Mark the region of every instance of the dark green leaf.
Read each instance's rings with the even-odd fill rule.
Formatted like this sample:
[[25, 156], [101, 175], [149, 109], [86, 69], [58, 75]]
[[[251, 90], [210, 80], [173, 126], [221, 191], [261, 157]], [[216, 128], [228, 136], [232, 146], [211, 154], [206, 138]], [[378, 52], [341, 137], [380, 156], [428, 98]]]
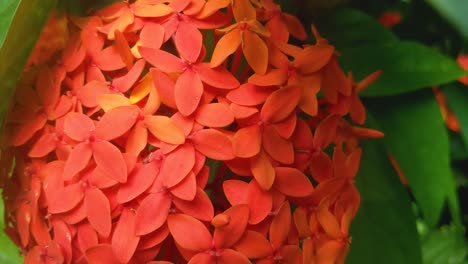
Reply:
[[392, 153], [400, 166], [412, 190], [426, 222], [431, 228], [437, 224], [446, 199], [449, 199], [450, 205], [454, 218], [459, 218], [459, 210], [456, 195], [456, 189], [450, 166], [450, 157], [448, 137], [444, 122], [441, 116], [440, 110], [432, 92], [427, 90], [421, 92], [399, 96], [366, 100], [366, 105], [377, 121], [381, 130], [385, 133], [384, 141], [388, 150]]
[[398, 176], [389, 161], [385, 149], [376, 142], [366, 142], [363, 146], [363, 155], [360, 170], [356, 180], [356, 184], [361, 194], [362, 201], [358, 213], [351, 226], [351, 233], [352, 239], [351, 250], [346, 263], [351, 264], [389, 264], [402, 263], [421, 264], [421, 251], [415, 222], [415, 218], [411, 209], [411, 203], [407, 193], [399, 180]]
[[[0, 124], [3, 124], [3, 117], [9, 106], [10, 100], [13, 94], [16, 83], [20, 76], [29, 55], [37, 39], [50, 11], [55, 5], [56, 0], [23, 0], [21, 1], [3, 0], [2, 3], [11, 8], [8, 12], [13, 12], [10, 26], [7, 28], [2, 28], [0, 32], [7, 32], [4, 42], [0, 50], [0, 78], [1, 82], [0, 89]], [[16, 9], [12, 8], [17, 5]]]
[[319, 32], [334, 45], [335, 45], [340, 53], [342, 49], [357, 46], [369, 44], [377, 44], [382, 43], [386, 44], [398, 41], [398, 38], [390, 31], [383, 26], [375, 19], [360, 11], [353, 9], [342, 9], [330, 15], [322, 17], [316, 21]]
[[395, 95], [414, 91], [420, 89], [450, 82], [459, 78], [466, 73], [453, 59], [446, 56], [433, 49], [416, 42], [404, 41], [385, 44], [373, 44], [356, 46], [340, 50], [341, 55], [339, 59], [346, 70], [352, 71], [358, 80], [379, 69], [384, 70], [379, 79], [368, 89], [361, 94], [365, 96], [378, 96]]
[[17, 8], [19, 4], [19, 1], [7, 1], [1, 0], [0, 3], [0, 48], [2, 47], [12, 20]]
[[468, 245], [464, 238], [464, 232], [463, 228], [455, 225], [450, 226], [444, 226], [438, 230], [432, 232], [423, 238], [422, 243], [424, 264], [428, 264], [463, 263], [468, 255]]
[[444, 86], [443, 90], [448, 106], [458, 118], [461, 130], [461, 135], [464, 141], [465, 145], [468, 145], [468, 119], [463, 118], [468, 112], [468, 92], [464, 86], [460, 84], [455, 83]]
[[428, 0], [429, 5], [430, 4], [443, 16], [466, 38], [468, 39], [468, 19], [466, 15], [468, 8], [468, 1], [464, 0]]

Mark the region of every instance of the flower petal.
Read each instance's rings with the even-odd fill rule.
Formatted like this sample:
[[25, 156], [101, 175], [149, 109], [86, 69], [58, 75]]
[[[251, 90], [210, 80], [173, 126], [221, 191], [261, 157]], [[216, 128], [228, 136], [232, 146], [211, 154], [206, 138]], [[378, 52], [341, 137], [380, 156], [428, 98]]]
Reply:
[[193, 133], [190, 137], [190, 139], [194, 145], [197, 151], [201, 152], [201, 153], [210, 158], [218, 160], [229, 160], [235, 158], [234, 154], [231, 139], [223, 133], [217, 130], [213, 129], [204, 129]]
[[268, 87], [268, 88], [257, 87], [256, 85], [249, 83], [245, 83], [238, 88], [229, 92], [226, 96], [227, 99], [237, 104], [245, 106], [255, 106], [265, 102], [272, 92], [272, 89]]
[[242, 237], [234, 246], [235, 249], [247, 257], [253, 259], [257, 259], [264, 258], [271, 255], [273, 252], [270, 242], [261, 234], [257, 232], [249, 230], [247, 230]]
[[20, 125], [16, 131], [15, 130], [12, 139], [10, 140], [10, 144], [14, 146], [19, 146], [24, 144], [34, 136], [34, 134], [43, 128], [47, 121], [47, 116], [46, 118], [45, 114], [40, 114], [34, 118]]
[[48, 154], [53, 151], [56, 147], [58, 142], [57, 135], [54, 133], [47, 133], [49, 134], [45, 134], [38, 139], [34, 144], [29, 151], [28, 156], [32, 158], [37, 158], [46, 156]]
[[255, 85], [264, 86], [282, 85], [287, 81], [288, 77], [288, 75], [286, 71], [282, 69], [272, 69], [270, 70], [264, 74], [260, 74], [256, 73], [249, 77], [248, 82]]
[[169, 211], [171, 204], [171, 197], [167, 194], [163, 192], [157, 193], [152, 193], [145, 197], [142, 201], [140, 205], [137, 210], [135, 228], [136, 235], [143, 235], [148, 234], [152, 232], [162, 226], [166, 221]]
[[171, 188], [171, 194], [178, 198], [182, 200], [191, 201], [195, 198], [197, 191], [197, 179], [194, 173], [190, 172], [183, 180], [176, 185]]
[[79, 249], [83, 252], [84, 252], [89, 248], [97, 245], [98, 243], [98, 237], [95, 231], [91, 226], [91, 225], [87, 223], [83, 223], [77, 226], [77, 240]]
[[275, 249], [279, 249], [286, 241], [287, 238], [290, 231], [291, 221], [291, 212], [289, 202], [285, 202], [281, 207], [277, 215], [273, 219], [273, 221], [271, 222], [269, 234], [271, 244]]
[[115, 263], [119, 263], [119, 262], [110, 244], [99, 244], [97, 245], [87, 249], [85, 253], [85, 256], [87, 263], [92, 264]]
[[257, 155], [260, 151], [262, 143], [262, 140], [260, 128], [258, 125], [254, 125], [242, 128], [238, 130], [235, 134], [233, 138], [233, 148], [234, 152], [237, 157], [245, 158], [249, 158]]
[[129, 175], [126, 183], [121, 185], [117, 193], [117, 201], [122, 204], [131, 201], [137, 197], [149, 188], [153, 183], [155, 179], [159, 172], [159, 165], [155, 162], [149, 162], [151, 163], [137, 165], [130, 175]]
[[168, 216], [168, 226], [171, 233], [175, 241], [183, 248], [191, 251], [198, 252], [204, 251], [210, 249], [212, 240], [211, 235], [207, 228], [198, 220], [188, 215], [182, 214], [172, 214]]
[[194, 26], [188, 22], [181, 21], [178, 26], [177, 30], [173, 36], [175, 45], [181, 57], [190, 62], [195, 62], [199, 56], [202, 49], [203, 37], [199, 30]]
[[126, 97], [120, 94], [102, 94], [97, 96], [97, 102], [102, 109], [106, 112], [114, 108], [121, 106], [130, 106], [131, 104], [130, 100]]
[[94, 63], [100, 70], [105, 71], [113, 71], [121, 69], [127, 66], [124, 63], [116, 46], [109, 46], [94, 56], [94, 60], [93, 61]]
[[135, 213], [127, 208], [123, 210], [118, 222], [113, 233], [111, 241], [112, 248], [115, 255], [118, 260], [123, 263], [128, 263], [134, 254], [136, 250], [138, 244], [140, 240], [140, 237], [135, 235]]
[[265, 126], [262, 139], [263, 146], [266, 152], [275, 160], [281, 163], [286, 164], [292, 164], [294, 161], [294, 151], [292, 142], [288, 140], [281, 137], [272, 126]]
[[250, 160], [251, 168], [251, 172], [261, 188], [264, 190], [269, 190], [273, 184], [275, 177], [275, 171], [267, 155], [263, 151], [259, 151], [261, 152]]
[[313, 46], [308, 46], [301, 52], [300, 56], [296, 57], [293, 65], [299, 69], [302, 74], [309, 74], [317, 71], [324, 67], [330, 60], [334, 52], [334, 47], [330, 45], [315, 45]]
[[211, 59], [210, 66], [214, 68], [220, 65], [225, 61], [227, 57], [235, 52], [241, 43], [241, 33], [239, 29], [235, 29], [225, 34], [226, 35], [220, 38], [215, 47]]
[[239, 87], [240, 83], [232, 74], [223, 67], [211, 68], [208, 63], [201, 63], [196, 65], [196, 69], [202, 81], [207, 84], [213, 87], [220, 89], [233, 89]]
[[234, 120], [234, 116], [230, 108], [227, 104], [221, 103], [212, 103], [208, 104], [204, 104], [199, 106], [196, 111], [194, 115], [196, 121], [204, 126], [213, 128], [218, 127], [224, 127], [230, 125]]
[[176, 109], [177, 108], [175, 100], [175, 82], [166, 74], [160, 71], [155, 68], [150, 69], [150, 70], [153, 81], [156, 88], [160, 97], [161, 102], [168, 107]]
[[132, 69], [134, 57], [132, 53], [131, 52], [129, 44], [122, 32], [118, 30], [115, 30], [114, 35], [115, 33], [115, 46], [122, 60], [125, 64], [128, 70]]
[[170, 187], [174, 186], [183, 180], [189, 173], [193, 168], [195, 164], [195, 152], [194, 148], [192, 144], [183, 144], [178, 147], [173, 151], [167, 154], [162, 164], [160, 175], [165, 186]]
[[127, 166], [122, 154], [118, 148], [111, 143], [107, 141], [99, 141], [92, 144], [93, 154], [94, 159], [98, 167], [107, 175], [119, 182], [124, 183], [127, 181]]
[[236, 0], [232, 5], [233, 13], [236, 21], [238, 22], [250, 20], [255, 20], [256, 18], [256, 11], [249, 0]]
[[73, 112], [68, 114], [65, 118], [64, 125], [64, 133], [71, 138], [77, 141], [83, 141], [89, 137], [91, 133], [95, 130], [95, 126], [93, 122], [89, 117], [85, 115], [80, 113]]
[[275, 172], [276, 176], [275, 177], [274, 187], [284, 194], [288, 196], [297, 197], [303, 197], [309, 195], [313, 192], [313, 187], [310, 181], [304, 173], [297, 169], [288, 167], [276, 167]]
[[340, 117], [336, 115], [331, 114], [320, 122], [318, 126], [316, 127], [314, 137], [314, 145], [316, 148], [325, 149], [332, 141], [335, 136], [338, 124]]
[[225, 180], [223, 183], [223, 190], [226, 197], [230, 204], [233, 205], [244, 204], [246, 200], [246, 192], [248, 187], [248, 183], [238, 180]]
[[250, 210], [249, 224], [254, 225], [259, 223], [266, 218], [271, 211], [272, 210], [273, 202], [271, 194], [267, 191], [262, 190], [259, 185], [254, 179], [249, 184], [247, 189], [246, 200]]
[[69, 211], [79, 204], [84, 197], [84, 193], [80, 183], [76, 183], [67, 186], [57, 191], [53, 194], [53, 198], [48, 202], [48, 212], [54, 214], [61, 213]]
[[198, 74], [192, 70], [188, 69], [180, 75], [175, 84], [174, 91], [175, 100], [177, 107], [181, 114], [188, 116], [192, 114], [197, 108], [203, 95], [204, 87]]
[[146, 47], [157, 49], [161, 49], [160, 48], [163, 43], [164, 37], [164, 28], [161, 24], [151, 22], [147, 22], [140, 32], [140, 40], [141, 46]]
[[152, 5], [136, 2], [133, 6], [133, 11], [136, 16], [143, 17], [148, 17], [152, 18], [157, 17], [162, 17], [172, 13], [174, 10], [169, 6], [165, 4], [158, 4]]
[[138, 60], [129, 70], [126, 74], [120, 77], [117, 77], [112, 80], [112, 84], [113, 88], [123, 93], [127, 92], [132, 86], [136, 83], [144, 69], [145, 65], [145, 61], [143, 60]]
[[174, 205], [181, 211], [186, 214], [196, 218], [202, 221], [209, 221], [213, 218], [214, 214], [214, 209], [210, 199], [206, 193], [206, 192], [199, 188], [197, 190], [195, 197], [192, 201], [188, 201], [177, 199], [173, 200]]
[[101, 235], [104, 237], [109, 237], [111, 230], [111, 213], [109, 201], [105, 194], [101, 190], [97, 188], [91, 188], [85, 191], [84, 201], [88, 220], [93, 228]]
[[249, 207], [246, 205], [237, 205], [230, 208], [223, 212], [224, 215], [228, 216], [229, 220], [227, 224], [216, 228], [214, 232], [213, 237], [214, 244], [216, 248], [231, 248], [242, 236], [248, 223], [249, 217]]
[[138, 107], [133, 105], [128, 106], [123, 106], [114, 108], [108, 111], [104, 114], [96, 125], [96, 136], [101, 139], [109, 141], [120, 137], [130, 130], [133, 126], [137, 120], [140, 111]]
[[255, 33], [249, 30], [245, 30], [243, 36], [244, 40], [243, 41], [244, 45], [242, 46], [243, 52], [247, 62], [254, 71], [259, 74], [265, 74], [267, 69], [268, 63], [268, 49], [264, 41]]
[[274, 123], [278, 122], [284, 119], [292, 113], [298, 104], [300, 99], [302, 90], [300, 86], [292, 85], [280, 89], [272, 93], [267, 99], [261, 110], [262, 117], [265, 121], [269, 122]]
[[75, 146], [69, 155], [64, 167], [63, 176], [64, 180], [71, 180], [74, 176], [80, 172], [88, 166], [90, 160], [92, 155], [92, 150], [90, 145], [86, 143], [82, 143]]
[[186, 64], [182, 62], [181, 59], [167, 52], [162, 50], [145, 47], [139, 47], [140, 54], [142, 55], [145, 60], [160, 70], [167, 73], [182, 72]]
[[130, 132], [127, 139], [126, 146], [125, 148], [127, 153], [131, 153], [137, 156], [139, 155], [142, 150], [146, 147], [147, 143], [148, 132], [143, 122], [137, 122], [133, 129]]
[[158, 115], [152, 116], [146, 115], [144, 122], [150, 132], [158, 139], [167, 143], [174, 144], [183, 144], [185, 141], [185, 136], [182, 130], [175, 124], [173, 120], [166, 116], [162, 116]]
[[247, 257], [239, 252], [231, 249], [224, 249], [218, 258], [217, 262], [223, 264], [249, 264], [251, 263]]

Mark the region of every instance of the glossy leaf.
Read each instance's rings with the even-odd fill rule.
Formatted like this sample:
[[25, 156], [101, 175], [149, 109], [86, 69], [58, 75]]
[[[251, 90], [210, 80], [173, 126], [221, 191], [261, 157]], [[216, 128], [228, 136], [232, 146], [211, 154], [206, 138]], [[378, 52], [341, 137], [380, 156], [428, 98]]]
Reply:
[[[385, 134], [384, 141], [389, 152], [394, 156], [409, 184], [421, 209], [425, 221], [431, 226], [437, 224], [445, 202], [449, 197], [452, 202], [455, 195], [455, 185], [450, 167], [448, 137], [444, 123], [441, 116], [439, 107], [430, 90], [419, 93], [382, 99], [368, 100], [367, 106], [374, 116], [381, 130]], [[383, 107], [383, 103], [394, 106], [391, 108]], [[392, 110], [399, 109], [399, 111]]]
[[[0, 262], [3, 263], [8, 264], [12, 264], [21, 263], [23, 258], [19, 253], [17, 247], [6, 234], [5, 232], [1, 232], [0, 235], [0, 243], [2, 246], [2, 248], [0, 252]], [[0, 220], [0, 230], [4, 230], [5, 227], [4, 220], [3, 216]], [[4, 215], [4, 204], [2, 201], [0, 204], [0, 215]]]
[[425, 236], [422, 240], [423, 259], [425, 263], [429, 264], [442, 263], [463, 263], [468, 255], [468, 245], [463, 235], [464, 233], [463, 228], [453, 225], [449, 226], [443, 226], [439, 229], [433, 231]]
[[410, 200], [397, 175], [387, 158], [385, 149], [376, 142], [368, 142], [363, 147], [363, 155], [360, 172], [356, 179], [356, 183], [361, 195], [361, 206], [351, 226], [350, 234], [353, 238], [351, 249], [346, 263], [355, 264], [379, 263], [383, 264], [406, 263], [422, 264], [418, 235], [415, 223], [415, 218], [411, 209]]
[[416, 42], [408, 41], [397, 42], [376, 44], [368, 44], [356, 46], [340, 50], [340, 62], [346, 70], [352, 70], [357, 80], [364, 78], [369, 74], [378, 70], [382, 70], [382, 75], [366, 90], [361, 94], [367, 96], [378, 96], [393, 95], [410, 92], [428, 87], [447, 83], [456, 80], [466, 74], [454, 60], [433, 49]]
[[468, 2], [461, 0], [428, 0], [427, 2], [431, 5], [457, 29], [464, 37], [466, 40], [468, 37], [468, 20], [464, 11], [468, 9]]
[[372, 43], [376, 44], [381, 43], [389, 43], [398, 41], [398, 38], [390, 31], [383, 26], [374, 18], [356, 9], [342, 9], [336, 11], [330, 15], [321, 17], [316, 22], [317, 26], [320, 30], [323, 36], [329, 40], [332, 44], [336, 46], [340, 53], [343, 48], [347, 48], [368, 43]]

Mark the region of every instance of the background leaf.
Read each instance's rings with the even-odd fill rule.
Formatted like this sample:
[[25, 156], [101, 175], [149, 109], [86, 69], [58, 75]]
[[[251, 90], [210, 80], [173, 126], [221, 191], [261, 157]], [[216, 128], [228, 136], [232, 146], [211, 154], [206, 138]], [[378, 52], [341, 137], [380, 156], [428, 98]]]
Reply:
[[411, 203], [408, 195], [399, 180], [398, 176], [387, 158], [385, 149], [377, 141], [363, 143], [363, 155], [359, 172], [356, 180], [356, 184], [361, 194], [361, 204], [357, 216], [353, 221], [350, 232], [352, 238], [351, 249], [346, 264], [386, 264], [405, 263], [418, 264], [422, 263], [418, 236], [414, 216], [411, 209]]
[[346, 70], [352, 71], [358, 80], [379, 69], [383, 70], [382, 76], [365, 91], [360, 95], [367, 96], [379, 96], [394, 95], [411, 92], [419, 89], [442, 84], [455, 80], [465, 74], [465, 71], [459, 67], [455, 60], [444, 55], [433, 49], [416, 42], [406, 41], [401, 41], [388, 44], [380, 44], [364, 45], [343, 49], [339, 51], [341, 55], [339, 59]]
[[366, 105], [378, 123], [379, 128], [385, 133], [384, 141], [387, 148], [399, 164], [414, 194], [416, 200], [421, 209], [424, 219], [430, 227], [436, 226], [446, 199], [450, 200], [451, 208], [455, 218], [459, 218], [459, 209], [456, 194], [456, 189], [450, 166], [450, 152], [447, 132], [437, 103], [432, 92], [428, 90], [407, 95], [365, 100]]
[[0, 228], [1, 232], [0, 233], [0, 243], [1, 247], [0, 252], [0, 263], [5, 264], [17, 264], [22, 263], [22, 258], [19, 253], [19, 249], [10, 239], [3, 231], [5, 226], [4, 223], [4, 206], [3, 202], [4, 201], [0, 202]]
[[14, 16], [16, 10], [19, 4], [19, 1], [14, 1], [0, 0], [0, 49], [2, 47], [12, 20]]
[[461, 131], [461, 136], [465, 144], [468, 145], [468, 119], [464, 118], [468, 112], [468, 92], [466, 88], [462, 84], [454, 83], [443, 87], [443, 93], [445, 96], [448, 107], [452, 110], [456, 117], [460, 117], [457, 119], [460, 125]]
[[320, 33], [334, 45], [336, 46], [339, 52], [343, 49], [355, 46], [370, 44], [386, 44], [398, 41], [398, 38], [390, 31], [382, 25], [374, 18], [358, 10], [348, 8], [346, 9], [341, 9], [329, 15], [320, 17], [315, 21], [313, 21], [317, 26]]
[[422, 241], [423, 259], [425, 264], [435, 264], [458, 263], [464, 263], [465, 257], [468, 256], [468, 245], [464, 238], [464, 231], [462, 227], [455, 225], [444, 226], [437, 230], [433, 231], [426, 235], [424, 237]]
[[430, 4], [443, 16], [463, 35], [465, 39], [468, 39], [468, 19], [466, 15], [468, 8], [468, 1], [464, 0], [428, 0], [427, 2]]

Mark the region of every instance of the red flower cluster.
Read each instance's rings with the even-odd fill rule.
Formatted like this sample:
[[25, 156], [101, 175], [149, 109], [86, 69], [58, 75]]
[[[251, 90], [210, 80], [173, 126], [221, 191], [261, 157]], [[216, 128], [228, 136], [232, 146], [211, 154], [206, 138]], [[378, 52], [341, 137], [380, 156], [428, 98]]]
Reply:
[[[359, 166], [361, 154], [357, 139], [382, 136], [381, 132], [352, 125], [365, 123], [365, 110], [357, 94], [378, 77], [379, 71], [358, 83], [340, 69], [334, 48], [312, 28], [317, 41], [315, 45], [294, 46], [288, 43], [290, 36], [302, 41], [308, 36], [297, 18], [285, 13], [270, 0], [137, 0], [112, 4], [88, 18], [74, 18], [67, 47], [47, 63], [31, 68], [18, 86], [14, 106], [7, 123], [9, 148], [2, 153], [7, 232], [25, 252], [25, 263], [219, 263], [343, 263], [349, 247], [348, 228], [359, 207], [360, 199], [353, 182]], [[5, 169], [12, 159], [16, 163], [11, 173]]]

